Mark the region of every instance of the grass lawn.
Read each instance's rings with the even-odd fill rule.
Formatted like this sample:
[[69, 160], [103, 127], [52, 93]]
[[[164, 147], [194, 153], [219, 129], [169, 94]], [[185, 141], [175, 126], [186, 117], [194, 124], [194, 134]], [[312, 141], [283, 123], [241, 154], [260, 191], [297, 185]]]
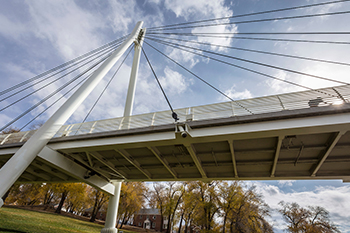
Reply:
[[[4, 207], [0, 209], [0, 232], [13, 233], [56, 233], [68, 232], [66, 233], [74, 232], [95, 233], [99, 233], [104, 226], [94, 223], [87, 222], [55, 214], [47, 213], [43, 213], [27, 210], [12, 208], [8, 208]], [[133, 233], [130, 231], [122, 230], [126, 233]]]

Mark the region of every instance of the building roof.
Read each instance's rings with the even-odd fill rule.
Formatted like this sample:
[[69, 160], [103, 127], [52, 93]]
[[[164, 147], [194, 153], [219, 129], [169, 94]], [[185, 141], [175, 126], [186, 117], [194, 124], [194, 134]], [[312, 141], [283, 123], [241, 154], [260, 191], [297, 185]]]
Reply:
[[144, 208], [142, 209], [135, 214], [138, 215], [160, 215], [161, 213], [160, 214], [160, 209], [146, 208]]

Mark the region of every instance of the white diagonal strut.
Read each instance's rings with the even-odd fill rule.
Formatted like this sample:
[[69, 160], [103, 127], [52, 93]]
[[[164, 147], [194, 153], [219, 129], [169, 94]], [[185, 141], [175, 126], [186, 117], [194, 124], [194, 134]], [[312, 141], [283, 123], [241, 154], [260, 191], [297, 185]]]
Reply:
[[319, 161], [317, 165], [313, 171], [311, 175], [313, 178], [314, 176], [315, 178], [316, 174], [323, 164], [339, 140], [346, 132], [347, 131], [339, 131], [341, 132], [337, 132], [336, 135], [329, 146], [328, 147], [325, 153]]
[[271, 171], [271, 175], [269, 176], [274, 177], [275, 177], [275, 173], [280, 153], [282, 142], [284, 138], [284, 136], [279, 136], [278, 139], [276, 147], [275, 156], [274, 155], [274, 160]]
[[[128, 48], [137, 38], [144, 22], [140, 21], [136, 25], [132, 32], [126, 40], [113, 53], [90, 77], [49, 119], [15, 154], [0, 170], [0, 197], [2, 197], [12, 185], [21, 175], [35, 158], [38, 153], [45, 147], [48, 142], [68, 119], [102, 79], [108, 72]], [[0, 208], [3, 203], [2, 199], [0, 199]]]

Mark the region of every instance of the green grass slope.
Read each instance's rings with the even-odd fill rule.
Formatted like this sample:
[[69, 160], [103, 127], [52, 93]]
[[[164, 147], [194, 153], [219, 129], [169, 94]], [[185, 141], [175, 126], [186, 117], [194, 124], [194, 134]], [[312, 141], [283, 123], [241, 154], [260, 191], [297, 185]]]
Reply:
[[[63, 233], [61, 232], [70, 233], [99, 233], [104, 226], [97, 224], [83, 221], [55, 214], [38, 212], [27, 210], [12, 208], [8, 208], [4, 207], [0, 209], [0, 232], [13, 233], [49, 233]], [[131, 231], [124, 231], [125, 233]]]

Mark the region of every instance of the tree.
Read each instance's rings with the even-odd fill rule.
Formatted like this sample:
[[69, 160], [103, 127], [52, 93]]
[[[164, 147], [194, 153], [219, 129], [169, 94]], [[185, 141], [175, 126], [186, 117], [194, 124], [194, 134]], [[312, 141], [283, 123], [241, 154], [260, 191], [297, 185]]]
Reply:
[[242, 191], [241, 187], [238, 184], [238, 182], [230, 182], [232, 183], [227, 182], [223, 182], [218, 186], [219, 198], [219, 204], [221, 211], [221, 217], [223, 217], [223, 221], [222, 232], [225, 233], [226, 231], [226, 224], [228, 220], [229, 215], [234, 209], [237, 204], [237, 200], [239, 195]]
[[195, 225], [200, 226], [203, 232], [213, 232], [213, 230], [216, 226], [215, 217], [218, 213], [219, 209], [218, 202], [218, 197], [216, 191], [216, 187], [219, 181], [214, 181], [209, 183], [205, 183], [200, 181], [195, 182], [195, 184], [198, 187], [192, 191], [193, 195], [199, 200], [196, 207], [196, 213], [194, 217], [193, 222]]
[[237, 186], [237, 191], [235, 199], [231, 208], [227, 216], [230, 226], [230, 232], [273, 232], [272, 226], [265, 220], [265, 216], [269, 216], [269, 207], [263, 201], [261, 196], [255, 192], [255, 188], [251, 187], [247, 189], [243, 189], [241, 186]]
[[[197, 187], [196, 182], [186, 182], [184, 193], [182, 198], [182, 202], [180, 204], [179, 209], [180, 221], [179, 226], [178, 233], [183, 232], [187, 232], [193, 221], [197, 205], [199, 200], [198, 200], [196, 194], [195, 196], [193, 192]], [[182, 225], [184, 222], [184, 230], [182, 229]]]
[[94, 203], [93, 208], [91, 215], [90, 222], [94, 222], [96, 219], [98, 213], [99, 213], [103, 206], [105, 206], [109, 198], [109, 196], [105, 193], [94, 188], [90, 187], [88, 189], [88, 199]]
[[283, 216], [288, 225], [287, 231], [295, 233], [307, 232], [314, 233], [318, 232], [321, 233], [327, 233], [340, 232], [337, 228], [330, 220], [328, 211], [322, 207], [317, 206], [315, 207], [310, 206], [306, 209], [307, 208], [300, 207], [296, 202], [290, 203], [280, 202], [281, 208], [279, 211]]
[[82, 213], [87, 207], [87, 198], [86, 193], [87, 185], [83, 183], [75, 183], [71, 185], [70, 190], [67, 196], [66, 200], [67, 208], [67, 212], [74, 213]]
[[150, 206], [154, 208], [160, 208], [161, 216], [162, 222], [165, 216], [168, 220], [166, 232], [170, 232], [172, 228], [175, 218], [177, 209], [181, 201], [184, 191], [183, 187], [183, 183], [173, 182], [168, 182], [164, 183], [153, 183], [153, 191], [150, 192], [151, 196], [150, 201]]
[[42, 184], [15, 184], [10, 190], [10, 192], [7, 198], [7, 203], [15, 203], [19, 205], [33, 205], [37, 203], [40, 204], [41, 202], [41, 193], [40, 191]]
[[42, 197], [43, 195], [42, 201], [42, 205], [44, 205], [46, 210], [50, 205], [51, 203], [59, 199], [58, 190], [57, 184], [51, 183], [46, 183], [44, 184], [43, 184], [40, 190]]
[[145, 195], [147, 191], [147, 189], [144, 183], [142, 182], [124, 182], [122, 185], [119, 206], [118, 210], [119, 216], [120, 228], [122, 228], [124, 224], [128, 222], [134, 214], [136, 212], [140, 210], [144, 204], [145, 200]]
[[58, 184], [57, 186], [57, 190], [61, 195], [60, 201], [58, 207], [56, 209], [55, 213], [61, 213], [62, 208], [67, 197], [69, 193], [72, 189], [74, 186], [74, 184], [69, 184], [69, 183], [67, 184]]
[[19, 129], [15, 127], [10, 126], [10, 127], [7, 128], [2, 131], [1, 132], [0, 134], [8, 134], [13, 133], [20, 132], [20, 129]]

